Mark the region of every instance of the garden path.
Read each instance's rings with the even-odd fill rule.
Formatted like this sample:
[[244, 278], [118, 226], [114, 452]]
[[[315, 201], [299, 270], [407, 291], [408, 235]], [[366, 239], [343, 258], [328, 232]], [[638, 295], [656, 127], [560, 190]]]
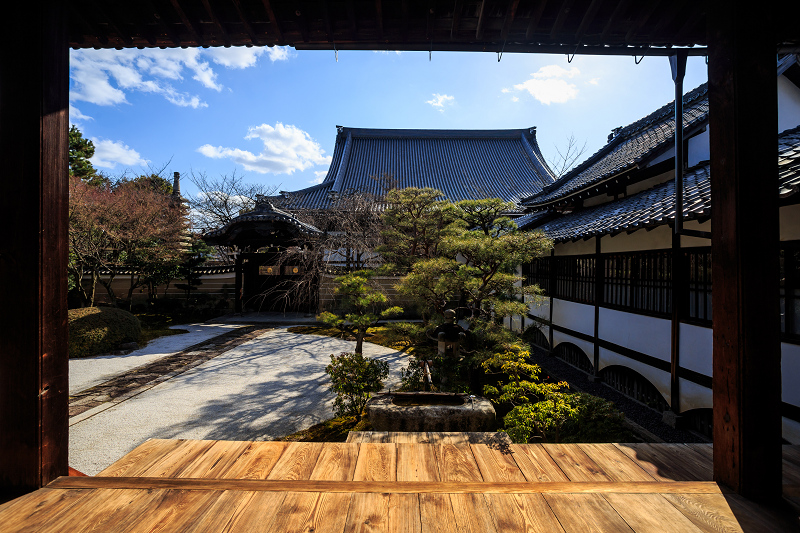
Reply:
[[[328, 391], [328, 380], [324, 370], [331, 354], [353, 350], [355, 342], [313, 335], [292, 334], [283, 329], [274, 329], [213, 358], [129, 397], [70, 419], [70, 466], [89, 475], [96, 474], [149, 438], [237, 440], [269, 440], [292, 433], [331, 417], [333, 394]], [[396, 388], [399, 384], [399, 369], [406, 364], [406, 355], [387, 348], [364, 342], [364, 354], [389, 362], [391, 372], [386, 387]]]

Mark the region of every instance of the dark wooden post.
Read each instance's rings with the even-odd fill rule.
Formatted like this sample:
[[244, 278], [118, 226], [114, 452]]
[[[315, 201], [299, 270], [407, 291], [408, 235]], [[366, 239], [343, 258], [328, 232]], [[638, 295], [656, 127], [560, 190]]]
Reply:
[[7, 494], [35, 489], [68, 472], [68, 371], [66, 294], [68, 179], [68, 42], [66, 28], [66, 3], [53, 0], [38, 2], [12, 2], [5, 16], [15, 22], [7, 28], [6, 42], [17, 44], [0, 55], [0, 152], [2, 156], [3, 190], [0, 194], [0, 206], [6, 229], [0, 244], [0, 405], [0, 489]]
[[242, 302], [243, 278], [242, 268], [243, 269], [242, 253], [239, 252], [235, 260], [235, 302], [234, 311], [237, 313], [242, 313], [243, 309]]
[[709, 76], [712, 218], [714, 479], [751, 499], [774, 500], [781, 496], [781, 388], [779, 296], [779, 228], [776, 184], [777, 168], [777, 97], [775, 38], [771, 31], [774, 20], [771, 3], [761, 3], [757, 17], [748, 9], [736, 3], [717, 0], [710, 3], [707, 18], [709, 25]]
[[604, 277], [604, 262], [601, 253], [601, 236], [595, 236], [595, 268], [594, 291], [594, 323], [593, 374], [590, 378], [591, 381], [596, 382], [602, 381], [599, 372], [600, 347], [599, 344], [599, 312], [603, 297], [604, 287], [603, 289]]

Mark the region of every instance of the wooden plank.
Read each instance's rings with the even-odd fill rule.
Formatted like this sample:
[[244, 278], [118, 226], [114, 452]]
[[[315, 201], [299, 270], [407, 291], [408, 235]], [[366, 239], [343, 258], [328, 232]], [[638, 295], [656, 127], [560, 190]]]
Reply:
[[322, 449], [322, 443], [309, 442], [309, 443], [292, 442], [287, 444], [286, 449], [268, 475], [267, 479], [274, 480], [305, 480], [309, 479]]
[[611, 532], [629, 532], [633, 531], [611, 505], [599, 494], [547, 494], [543, 496], [566, 533]]
[[352, 499], [344, 530], [348, 532], [358, 533], [362, 532], [366, 533], [389, 532], [389, 522], [390, 494], [372, 493], [357, 493], [352, 495]]
[[429, 443], [430, 440], [428, 432], [388, 432], [388, 441], [392, 443]]
[[606, 475], [602, 468], [589, 458], [578, 445], [572, 444], [543, 444], [542, 446], [571, 481], [611, 481], [610, 477]]
[[[127, 508], [131, 512], [125, 513], [129, 521], [128, 527], [120, 527], [120, 518], [116, 519], [113, 525], [113, 531], [121, 533], [148, 531], [183, 531], [199, 517], [204, 513], [208, 506], [212, 505], [220, 496], [222, 492], [204, 491], [167, 490], [160, 492], [160, 496], [152, 499], [146, 505], [138, 505], [135, 509]], [[69, 527], [61, 530], [70, 531]]]
[[456, 525], [452, 506], [450, 498], [448, 494], [436, 494], [427, 493], [419, 495], [419, 499], [421, 530], [424, 533], [460, 533]]
[[186, 440], [165, 455], [151, 466], [141, 471], [138, 475], [145, 477], [176, 477], [179, 472], [183, 469], [190, 466], [193, 462], [198, 460], [214, 445], [215, 441], [207, 440]]
[[164, 455], [171, 453], [174, 449], [183, 444], [184, 440], [173, 440], [151, 439], [146, 441], [102, 471], [97, 475], [103, 477], [118, 476], [129, 477], [139, 475], [146, 470], [162, 459]]
[[469, 438], [465, 433], [461, 432], [440, 432], [437, 437], [441, 439], [437, 442], [444, 444], [457, 445], [461, 446], [465, 446], [469, 445]]
[[175, 475], [176, 477], [199, 478], [218, 478], [231, 467], [244, 452], [249, 449], [251, 443], [246, 441], [242, 442], [228, 441], [216, 441], [201, 458], [188, 465]]
[[98, 489], [89, 494], [88, 493], [69, 509], [68, 516], [58, 517], [49, 521], [47, 525], [43, 525], [39, 528], [38, 533], [61, 533], [66, 530], [65, 524], [69, 523], [69, 531], [74, 532], [89, 533], [93, 532], [102, 533], [113, 530], [116, 525], [125, 522], [125, 516], [136, 515], [151, 497], [149, 491], [139, 490], [107, 489]]
[[466, 533], [491, 533], [497, 531], [489, 507], [483, 494], [468, 493], [464, 494], [449, 494], [453, 510], [454, 518], [458, 531]]
[[[530, 510], [525, 508], [527, 501], [519, 495], [503, 494], [487, 494], [486, 498], [489, 503], [496, 530], [500, 532], [510, 531], [519, 532], [539, 532], [546, 533], [564, 531], [543, 499], [538, 509], [546, 512], [538, 517], [535, 513], [536, 509], [532, 506]], [[541, 495], [536, 495], [541, 499]]]
[[361, 432], [361, 439], [357, 442], [364, 443], [389, 443], [389, 432], [377, 432], [373, 431], [371, 432]]
[[715, 184], [711, 189], [712, 221], [713, 370], [713, 403], [714, 479], [753, 499], [778, 501], [781, 496], [781, 344], [779, 322], [779, 220], [778, 195], [763, 186], [761, 176], [775, 176], [777, 172], [775, 149], [778, 115], [776, 92], [774, 30], [778, 12], [777, 3], [760, 4], [758, 17], [752, 18], [748, 6], [715, 0], [707, 3], [710, 170]]
[[718, 494], [722, 492], [715, 482], [523, 482], [511, 482], [507, 483], [454, 481], [426, 482], [406, 482], [390, 480], [372, 481], [265, 480], [249, 479], [210, 479], [118, 477], [110, 478], [88, 477], [62, 477], [51, 483], [47, 488], [60, 489], [94, 489], [98, 488], [139, 489], [167, 489], [224, 491], [228, 490], [253, 491], [336, 492], [437, 493], [561, 493], [565, 492], [586, 493], [590, 492], [607, 493], [685, 493]]
[[255, 494], [229, 523], [224, 532], [249, 533], [259, 533], [272, 530], [271, 526], [277, 515], [285, 498], [286, 494], [279, 492], [260, 492]]
[[524, 482], [526, 479], [514, 459], [513, 454], [510, 449], [505, 450], [495, 447], [491, 447], [484, 444], [471, 444], [471, 448], [477, 464], [484, 480], [492, 482]]
[[360, 445], [359, 453], [353, 478], [354, 481], [396, 481], [397, 461], [396, 444], [378, 443], [365, 443]]
[[359, 449], [359, 444], [337, 443], [330, 443], [324, 443], [315, 466], [310, 476], [310, 480], [350, 481], [353, 480]]
[[612, 444], [592, 444], [579, 444], [579, 446], [589, 458], [601, 468], [613, 481], [653, 481], [656, 479], [647, 472], [627, 455], [617, 448]]
[[11, 501], [0, 507], [0, 523], [5, 531], [22, 531], [37, 532], [45, 523], [66, 512], [84, 498], [91, 497], [93, 490], [56, 490], [44, 488]]
[[217, 533], [230, 530], [231, 525], [238, 520], [240, 516], [248, 506], [256, 493], [243, 491], [226, 491], [221, 494], [217, 500], [207, 507], [205, 513], [198, 517], [194, 524], [189, 525], [183, 533]]
[[664, 494], [663, 497], [671, 503], [688, 519], [703, 532], [716, 533], [720, 532], [729, 533], [742, 533], [742, 529], [739, 524], [737, 519], [726, 502], [726, 498], [721, 495], [710, 495]]
[[739, 524], [744, 531], [755, 531], [768, 528], [772, 531], [780, 532], [799, 531], [800, 527], [797, 510], [790, 507], [781, 502], [777, 505], [761, 505], [737, 494], [727, 494], [723, 497], [729, 506]]
[[440, 481], [439, 472], [436, 457], [435, 447], [427, 444], [397, 444], [397, 475], [396, 479], [399, 481]]
[[361, 443], [363, 439], [363, 432], [358, 432], [350, 431], [347, 436], [346, 443]]
[[516, 463], [527, 480], [533, 482], [565, 482], [570, 480], [548, 453], [544, 449], [542, 444], [513, 444], [511, 448]]
[[389, 501], [388, 517], [389, 523], [388, 531], [391, 533], [412, 533], [421, 532], [422, 528], [420, 512], [419, 497], [415, 494], [389, 494]]
[[266, 479], [286, 449], [288, 443], [282, 442], [252, 442], [249, 446], [225, 472], [221, 472], [220, 477], [226, 479]]
[[635, 532], [649, 532], [660, 533], [667, 529], [671, 532], [680, 533], [696, 533], [699, 529], [667, 500], [660, 494], [607, 494], [603, 496]]
[[470, 447], [468, 446], [459, 446], [451, 444], [441, 444], [436, 447], [437, 458], [439, 474], [442, 481], [463, 482], [479, 482], [483, 479]]
[[314, 493], [306, 492], [302, 493], [288, 492], [269, 529], [276, 532], [311, 532], [320, 533], [324, 532], [339, 533], [343, 532], [351, 500], [353, 495], [341, 493]]
[[69, 56], [67, 25], [70, 8], [63, 1], [47, 0], [43, 2], [24, 2], [8, 6], [7, 18], [17, 21], [5, 33], [9, 39], [26, 44], [15, 53], [0, 58], [0, 137], [0, 149], [7, 162], [3, 167], [3, 192], [0, 196], [0, 209], [13, 228], [0, 241], [0, 279], [6, 280], [0, 289], [0, 374], [0, 475], [0, 489], [9, 489], [14, 492], [39, 488], [68, 471], [68, 359], [67, 346], [68, 168], [68, 112]]
[[680, 449], [661, 444], [655, 445], [644, 443], [637, 443], [633, 444], [621, 444], [615, 445], [657, 480], [662, 481], [701, 481], [711, 479], [711, 474], [709, 470], [703, 470], [698, 464], [691, 461], [692, 458], [679, 453]]

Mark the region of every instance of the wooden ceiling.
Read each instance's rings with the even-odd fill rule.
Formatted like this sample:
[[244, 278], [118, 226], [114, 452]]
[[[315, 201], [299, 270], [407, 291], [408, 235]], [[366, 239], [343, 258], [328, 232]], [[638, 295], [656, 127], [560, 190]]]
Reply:
[[384, 0], [143, 0], [131, 1], [97, 0], [69, 0], [70, 12], [69, 35], [71, 47], [90, 48], [289, 45], [299, 49], [357, 49], [486, 51], [666, 55], [671, 47], [696, 47], [688, 53], [700, 55], [706, 42], [706, 0]]

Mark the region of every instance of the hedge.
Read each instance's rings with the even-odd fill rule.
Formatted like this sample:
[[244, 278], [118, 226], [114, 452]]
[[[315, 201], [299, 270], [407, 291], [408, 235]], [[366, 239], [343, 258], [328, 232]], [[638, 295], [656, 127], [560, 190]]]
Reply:
[[68, 311], [69, 331], [68, 353], [70, 358], [88, 357], [112, 351], [120, 344], [130, 342], [138, 342], [141, 334], [141, 326], [138, 318], [128, 312], [118, 308], [98, 307], [90, 307], [88, 308], [73, 309]]

